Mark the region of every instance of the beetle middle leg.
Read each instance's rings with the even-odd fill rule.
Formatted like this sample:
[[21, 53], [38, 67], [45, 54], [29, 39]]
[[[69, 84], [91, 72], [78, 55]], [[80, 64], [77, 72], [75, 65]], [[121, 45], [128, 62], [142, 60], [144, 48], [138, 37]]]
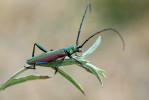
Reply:
[[58, 70], [58, 67], [61, 65], [65, 58], [65, 55], [60, 62], [56, 65], [55, 70], [56, 70], [55, 73], [56, 74]]

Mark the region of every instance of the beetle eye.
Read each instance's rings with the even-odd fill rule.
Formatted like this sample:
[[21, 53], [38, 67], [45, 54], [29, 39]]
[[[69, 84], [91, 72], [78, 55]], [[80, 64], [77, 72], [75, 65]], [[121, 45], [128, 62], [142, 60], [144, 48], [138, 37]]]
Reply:
[[70, 53], [71, 55], [73, 52], [71, 49], [67, 51]]
[[66, 51], [70, 54], [71, 53], [70, 50], [68, 50]]

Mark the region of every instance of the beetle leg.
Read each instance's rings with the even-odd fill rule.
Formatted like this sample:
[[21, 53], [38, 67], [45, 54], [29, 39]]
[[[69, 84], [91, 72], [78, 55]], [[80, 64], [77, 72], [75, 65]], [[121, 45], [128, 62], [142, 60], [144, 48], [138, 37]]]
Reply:
[[36, 64], [45, 64], [50, 62], [35, 62], [37, 63], [32, 66], [34, 67], [31, 67], [23, 66], [27, 69], [35, 69], [33, 70], [37, 69], [35, 67]]
[[47, 52], [47, 50], [37, 43], [34, 43], [32, 55], [32, 57], [34, 57], [35, 51], [35, 46], [36, 46], [41, 50], [44, 52]]
[[[47, 50], [42, 47], [42, 46], [37, 43], [34, 43], [32, 55], [32, 57], [34, 57], [35, 51], [35, 46], [36, 46], [41, 50], [44, 52], [47, 52]], [[36, 64], [34, 64], [33, 68], [29, 68], [32, 69], [37, 69], [35, 68]]]
[[84, 65], [79, 61], [71, 56], [67, 56], [72, 59], [73, 59], [82, 66], [84, 67]]
[[60, 62], [56, 65], [55, 70], [56, 70], [55, 73], [56, 74], [58, 70], [58, 67], [61, 65], [65, 58], [65, 55]]
[[34, 69], [35, 71], [36, 67], [35, 69], [35, 65], [34, 63], [33, 67], [24, 66], [24, 68], [29, 69]]
[[36, 62], [36, 64], [45, 64], [50, 62]]
[[33, 68], [30, 68], [35, 70], [36, 68], [35, 69], [36, 64], [45, 64], [50, 62], [35, 62], [37, 63], [33, 65]]
[[50, 49], [50, 51], [54, 51], [54, 49]]

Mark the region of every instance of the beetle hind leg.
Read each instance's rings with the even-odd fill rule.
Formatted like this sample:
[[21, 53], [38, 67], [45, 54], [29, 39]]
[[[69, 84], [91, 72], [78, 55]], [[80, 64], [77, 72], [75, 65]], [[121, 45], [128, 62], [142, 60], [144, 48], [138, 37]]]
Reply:
[[37, 43], [34, 43], [32, 55], [32, 57], [34, 57], [35, 51], [35, 46], [36, 46], [41, 50], [44, 52], [47, 52], [47, 50]]
[[33, 70], [37, 69], [35, 67], [36, 64], [34, 64], [33, 67], [25, 66], [24, 67], [24, 68], [29, 69], [35, 69]]
[[[36, 46], [41, 50], [44, 52], [47, 52], [47, 50], [37, 43], [34, 43], [32, 55], [32, 57], [34, 57], [35, 51], [35, 46]], [[34, 64], [32, 68], [27, 68], [30, 69], [34, 69], [35, 71], [36, 67], [35, 69], [36, 64]]]

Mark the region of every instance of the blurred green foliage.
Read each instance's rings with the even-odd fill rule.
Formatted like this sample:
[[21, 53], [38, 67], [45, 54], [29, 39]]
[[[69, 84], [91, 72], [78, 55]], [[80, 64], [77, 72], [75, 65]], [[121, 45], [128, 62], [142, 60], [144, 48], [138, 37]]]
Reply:
[[103, 22], [106, 23], [124, 24], [131, 21], [139, 18], [145, 15], [149, 10], [149, 0], [103, 0], [105, 1], [96, 0], [96, 2], [95, 6], [96, 6], [98, 10], [96, 11], [100, 12], [97, 14], [101, 16], [101, 18], [99, 18], [100, 21], [102, 17]]

